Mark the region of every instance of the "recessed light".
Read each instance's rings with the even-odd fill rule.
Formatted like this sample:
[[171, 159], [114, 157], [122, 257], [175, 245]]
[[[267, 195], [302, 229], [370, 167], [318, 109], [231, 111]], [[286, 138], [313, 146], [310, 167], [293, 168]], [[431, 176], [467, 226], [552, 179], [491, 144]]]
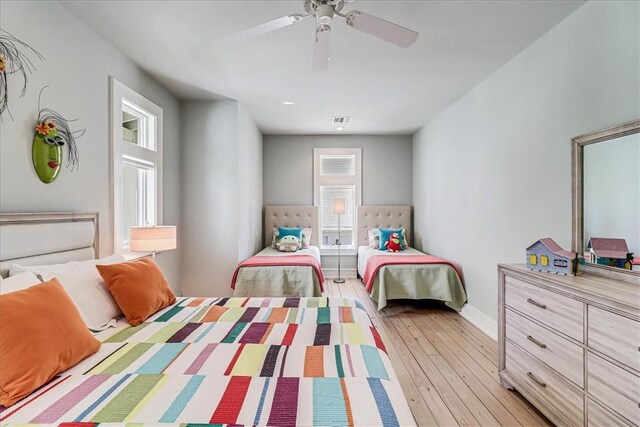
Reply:
[[285, 105], [293, 105], [296, 103], [292, 101], [283, 101], [282, 104]]
[[336, 128], [337, 131], [342, 131], [344, 128], [340, 126], [339, 126], [337, 127]]

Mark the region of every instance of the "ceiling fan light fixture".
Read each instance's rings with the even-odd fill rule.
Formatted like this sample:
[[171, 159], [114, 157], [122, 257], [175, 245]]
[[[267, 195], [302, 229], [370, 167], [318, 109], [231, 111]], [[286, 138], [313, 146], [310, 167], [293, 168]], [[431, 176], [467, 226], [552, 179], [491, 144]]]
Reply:
[[318, 22], [323, 25], [327, 25], [331, 23], [332, 20], [335, 15], [334, 7], [328, 4], [321, 4], [317, 9], [316, 14]]

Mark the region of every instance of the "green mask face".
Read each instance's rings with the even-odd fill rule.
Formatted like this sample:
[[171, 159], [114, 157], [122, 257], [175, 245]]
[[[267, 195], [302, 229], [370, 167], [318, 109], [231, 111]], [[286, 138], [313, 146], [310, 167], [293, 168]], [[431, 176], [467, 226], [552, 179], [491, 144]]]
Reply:
[[53, 129], [45, 135], [36, 132], [33, 142], [32, 153], [33, 163], [37, 174], [40, 180], [45, 183], [52, 183], [57, 177], [60, 171], [62, 161], [64, 141], [59, 135], [57, 130]]

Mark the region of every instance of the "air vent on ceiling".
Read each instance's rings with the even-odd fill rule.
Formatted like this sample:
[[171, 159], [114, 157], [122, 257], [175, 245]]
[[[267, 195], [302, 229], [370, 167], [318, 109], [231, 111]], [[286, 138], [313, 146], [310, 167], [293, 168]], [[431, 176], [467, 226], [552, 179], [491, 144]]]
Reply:
[[352, 118], [352, 116], [333, 116], [333, 124], [348, 124], [351, 122]]

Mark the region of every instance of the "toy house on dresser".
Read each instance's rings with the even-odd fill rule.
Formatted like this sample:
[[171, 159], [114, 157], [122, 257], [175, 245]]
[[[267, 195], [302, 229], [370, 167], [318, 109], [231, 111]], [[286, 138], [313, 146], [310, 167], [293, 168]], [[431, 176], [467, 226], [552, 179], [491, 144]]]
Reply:
[[575, 255], [572, 252], [564, 250], [551, 238], [544, 238], [539, 240], [527, 248], [526, 253], [527, 260], [526, 261], [527, 268], [540, 271], [567, 275], [573, 273], [573, 263]]
[[624, 265], [628, 262], [630, 262], [631, 254], [629, 254], [629, 250], [625, 239], [615, 238], [590, 238], [587, 245], [587, 249], [589, 250], [590, 261], [598, 264], [630, 269], [630, 266]]

